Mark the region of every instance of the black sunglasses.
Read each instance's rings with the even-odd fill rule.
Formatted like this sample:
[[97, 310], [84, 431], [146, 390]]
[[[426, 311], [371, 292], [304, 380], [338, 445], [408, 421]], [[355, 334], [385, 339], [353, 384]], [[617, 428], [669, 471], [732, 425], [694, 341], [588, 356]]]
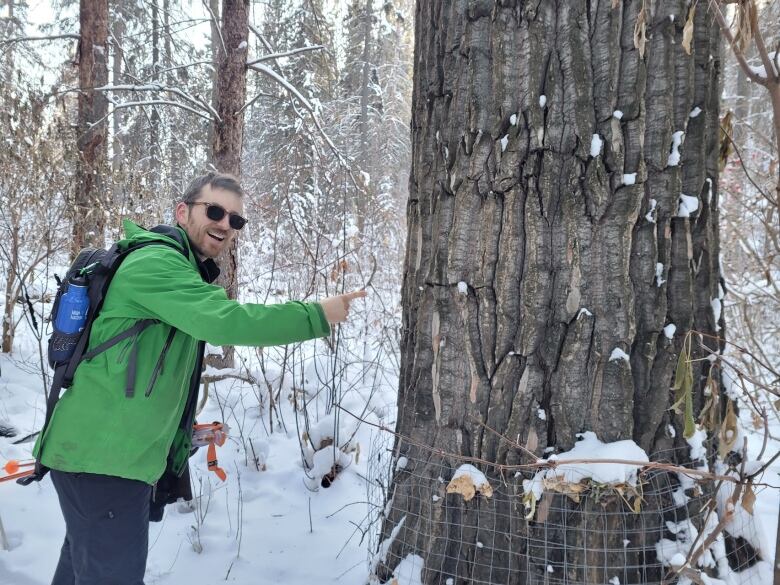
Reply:
[[[208, 202], [189, 202], [190, 205], [206, 205], [206, 215], [210, 220], [218, 222], [222, 220], [228, 212], [220, 205]], [[247, 221], [245, 218], [236, 213], [232, 212], [228, 214], [229, 216], [229, 224], [232, 229], [237, 230], [241, 230], [246, 225]]]

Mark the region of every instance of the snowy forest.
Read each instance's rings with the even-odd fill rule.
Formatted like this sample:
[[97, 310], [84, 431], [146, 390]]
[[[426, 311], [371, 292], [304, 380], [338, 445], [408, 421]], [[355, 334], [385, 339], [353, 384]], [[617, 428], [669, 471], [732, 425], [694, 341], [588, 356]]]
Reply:
[[[219, 473], [202, 448], [189, 459], [193, 498], [168, 504], [162, 521], [150, 524], [145, 583], [476, 585], [765, 585], [780, 581], [780, 0], [0, 0], [0, 466], [0, 585], [43, 585], [51, 582], [66, 532], [57, 493], [49, 477], [23, 487], [14, 480], [29, 472], [55, 374], [46, 355], [58, 282], [82, 248], [108, 248], [123, 237], [125, 219], [147, 228], [176, 222], [174, 210], [194, 177], [212, 171], [234, 175], [242, 184], [245, 228], [219, 259], [219, 285], [241, 303], [313, 302], [359, 289], [368, 293], [325, 338], [277, 347], [207, 346], [197, 403], [198, 422], [223, 422], [228, 439], [216, 449]], [[102, 437], [85, 427], [79, 441], [100, 444]]]

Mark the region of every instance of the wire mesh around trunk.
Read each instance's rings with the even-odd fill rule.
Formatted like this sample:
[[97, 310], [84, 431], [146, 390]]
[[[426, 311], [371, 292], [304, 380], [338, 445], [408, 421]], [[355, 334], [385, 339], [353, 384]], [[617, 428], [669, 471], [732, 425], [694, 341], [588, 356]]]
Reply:
[[[374, 502], [372, 519], [379, 524], [390, 514], [380, 535], [378, 524], [372, 532], [372, 581], [408, 585], [418, 583], [447, 585], [482, 584], [608, 585], [692, 583], [687, 577], [678, 575], [669, 562], [679, 553], [678, 562], [701, 545], [718, 523], [714, 482], [695, 481], [680, 473], [657, 469], [641, 471], [636, 485], [611, 486], [586, 483], [571, 490], [560, 484], [544, 491], [531, 516], [523, 501], [523, 480], [532, 478], [533, 471], [510, 472], [473, 463], [487, 477], [493, 492], [488, 496], [478, 491], [468, 502], [461, 493], [447, 493], [447, 487], [460, 463], [454, 456], [434, 454], [410, 445], [401, 445], [405, 455], [393, 461], [388, 443], [379, 438], [372, 451], [370, 499]], [[712, 576], [749, 569], [759, 561], [756, 551], [747, 541], [724, 532], [691, 566]], [[675, 462], [675, 452], [664, 452], [651, 457], [655, 462]], [[750, 571], [740, 576], [740, 583], [761, 583]], [[392, 494], [385, 493], [394, 475], [395, 482]], [[699, 463], [682, 464], [693, 470]]]

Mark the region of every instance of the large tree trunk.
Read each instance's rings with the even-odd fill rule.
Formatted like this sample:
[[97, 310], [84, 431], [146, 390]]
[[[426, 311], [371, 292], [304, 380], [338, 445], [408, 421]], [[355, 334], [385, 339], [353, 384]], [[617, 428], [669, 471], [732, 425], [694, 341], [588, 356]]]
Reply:
[[[222, 5], [221, 36], [224, 43], [224, 51], [220, 40], [217, 75], [216, 109], [222, 121], [215, 122], [213, 129], [212, 156], [213, 163], [218, 171], [231, 174], [240, 179], [241, 175], [241, 155], [243, 143], [244, 117], [243, 112], [239, 113], [246, 97], [246, 65], [248, 50], [248, 0], [224, 0]], [[237, 295], [237, 282], [238, 252], [237, 243], [235, 239], [230, 247], [217, 259], [221, 272], [218, 283], [226, 289], [229, 297], [235, 299]], [[219, 367], [233, 367], [233, 348], [223, 348], [222, 360], [211, 360], [209, 364]]]
[[[593, 430], [603, 442], [632, 438], [649, 453], [685, 445], [679, 421], [670, 419], [670, 387], [676, 358], [689, 329], [715, 335], [719, 328], [710, 301], [719, 297], [717, 187], [719, 32], [705, 6], [696, 9], [692, 55], [686, 54], [681, 41], [690, 2], [583, 2], [579, 0], [516, 2], [417, 0], [412, 132], [413, 150], [404, 281], [398, 433], [395, 456], [407, 456], [409, 465], [395, 474], [389, 493], [393, 503], [381, 533], [385, 540], [405, 517], [379, 574], [384, 580], [407, 554], [419, 554], [425, 562], [424, 583], [509, 583], [544, 582], [548, 559], [537, 549], [534, 566], [527, 551], [547, 527], [526, 523], [520, 503], [522, 478], [484, 468], [497, 492], [490, 501], [443, 494], [443, 487], [462, 461], [432, 453], [430, 448], [505, 465], [534, 462], [501, 435], [535, 450], [570, 450], [580, 432]], [[576, 550], [613, 540], [625, 517], [615, 513], [606, 524], [569, 534], [568, 578], [570, 582], [607, 583], [606, 565], [586, 572], [587, 558]], [[694, 402], [699, 409], [710, 362], [694, 363]], [[641, 6], [647, 5], [647, 41], [643, 56], [633, 42]], [[679, 165], [669, 159], [675, 131], [686, 132]], [[678, 213], [681, 193], [698, 200], [698, 209], [685, 218]], [[641, 565], [644, 551], [639, 547], [616, 563]], [[620, 574], [621, 584], [651, 577]], [[668, 323], [677, 327], [671, 340], [662, 331]], [[703, 342], [717, 352], [719, 343], [706, 337]], [[675, 439], [667, 429], [671, 422], [678, 428]], [[696, 339], [694, 357], [703, 355]]]
[[107, 121], [108, 103], [105, 93], [93, 90], [108, 83], [108, 0], [81, 0], [80, 9], [79, 77], [80, 90], [78, 100], [78, 135], [77, 142], [79, 157], [73, 213], [73, 233], [72, 250], [74, 254], [87, 245], [104, 247], [104, 232], [106, 208], [106, 197], [105, 171], [107, 148]]

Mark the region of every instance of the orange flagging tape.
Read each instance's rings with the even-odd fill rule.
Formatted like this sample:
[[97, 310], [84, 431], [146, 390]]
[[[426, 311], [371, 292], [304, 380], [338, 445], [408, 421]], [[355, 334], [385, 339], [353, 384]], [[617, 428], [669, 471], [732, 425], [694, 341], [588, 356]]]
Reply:
[[35, 469], [31, 469], [20, 471], [21, 467], [32, 467], [35, 465], [35, 461], [30, 461], [20, 462], [16, 460], [10, 460], [3, 466], [3, 470], [8, 474], [4, 476], [0, 476], [0, 482], [8, 481], [31, 475]]
[[34, 469], [30, 469], [25, 471], [10, 475], [0, 477], [0, 482], [3, 482], [12, 480], [17, 479], [31, 475], [34, 473]]

